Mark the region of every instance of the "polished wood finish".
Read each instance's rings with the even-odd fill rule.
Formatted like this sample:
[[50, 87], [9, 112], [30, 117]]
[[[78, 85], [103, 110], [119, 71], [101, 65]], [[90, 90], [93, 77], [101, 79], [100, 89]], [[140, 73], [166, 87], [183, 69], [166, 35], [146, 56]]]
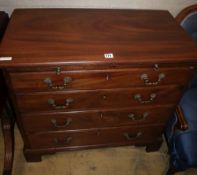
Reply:
[[[91, 109], [116, 108], [138, 106], [143, 106], [151, 104], [153, 105], [156, 104], [160, 105], [168, 103], [174, 105], [179, 101], [181, 93], [183, 88], [175, 86], [168, 86], [166, 87], [147, 87], [146, 89], [142, 88], [124, 89], [113, 89], [99, 90], [69, 91], [45, 93], [36, 93], [24, 94], [17, 95], [16, 99], [20, 112], [37, 111], [57, 111], [86, 110]], [[148, 102], [143, 105], [139, 100], [135, 99], [136, 94], [141, 94], [141, 99]], [[49, 103], [49, 99], [53, 99], [55, 104], [57, 105], [57, 108], [50, 104]], [[156, 97], [150, 102], [151, 94], [156, 94]], [[72, 99], [71, 103], [66, 101]], [[64, 106], [64, 109], [60, 108]], [[56, 109], [59, 108], [61, 109]]]
[[[9, 116], [10, 110], [9, 112], [7, 107], [9, 102], [7, 89], [5, 83], [3, 75], [2, 70], [0, 70], [0, 116], [2, 129], [3, 133], [4, 143], [4, 160], [3, 175], [11, 175], [13, 162], [14, 150], [14, 140], [13, 131], [14, 121], [13, 116]], [[1, 11], [0, 14], [0, 41], [1, 41], [7, 26], [9, 20], [8, 15], [7, 13]]]
[[[88, 70], [90, 71], [85, 70], [75, 71], [62, 71], [57, 75], [56, 70], [49, 72], [43, 72], [37, 73], [39, 72], [17, 73], [10, 73], [11, 82], [15, 92], [18, 93], [22, 92], [43, 91], [53, 91], [57, 90], [47, 86], [49, 85], [43, 81], [47, 80], [45, 79], [50, 79], [54, 86], [63, 86], [65, 77], [71, 78], [70, 82], [64, 87], [59, 89], [58, 90], [84, 89], [99, 89], [120, 88], [124, 88], [140, 86], [150, 86], [145, 84], [142, 78], [141, 79], [142, 75], [147, 74], [150, 82], [154, 82], [158, 81], [159, 75], [164, 74], [165, 77], [157, 84], [162, 85], [180, 84], [184, 85], [188, 80], [188, 76], [190, 76], [193, 74], [194, 70], [188, 67], [178, 68], [160, 68], [159, 70], [155, 70], [153, 66], [153, 68], [131, 69], [122, 69], [102, 70], [104, 71], [98, 70]], [[178, 80], [177, 78], [181, 73], [182, 75]]]
[[11, 174], [13, 162], [14, 150], [14, 135], [13, 131], [14, 127], [13, 129], [14, 123], [13, 125], [13, 120], [9, 118], [4, 115], [2, 117], [2, 126], [4, 141], [4, 166], [3, 173], [6, 175], [7, 175]]
[[0, 42], [2, 39], [7, 26], [9, 20], [8, 15], [8, 14], [2, 11], [0, 11]]
[[21, 117], [25, 130], [29, 133], [41, 132], [52, 131], [66, 130], [70, 131], [74, 130], [99, 128], [114, 127], [129, 125], [148, 124], [153, 124], [151, 123], [160, 124], [164, 124], [167, 122], [169, 115], [173, 112], [174, 106], [157, 106], [151, 107], [153, 106], [142, 107], [134, 108], [136, 107], [128, 108], [122, 108], [111, 110], [103, 110], [81, 111], [63, 112], [35, 113], [25, 114]]
[[67, 132], [69, 131], [56, 132], [38, 133], [30, 135], [29, 139], [30, 139], [31, 148], [35, 149], [37, 148], [41, 148], [70, 147], [81, 147], [95, 145], [99, 146], [100, 145], [122, 145], [120, 144], [128, 145], [133, 143], [138, 144], [144, 144], [153, 140], [157, 137], [160, 136], [163, 130], [163, 125], [158, 125], [154, 126], [148, 127], [140, 127], [136, 126], [128, 127], [108, 128], [104, 129], [96, 129], [79, 131]]
[[[148, 10], [129, 10], [97, 9], [22, 9], [24, 10], [16, 9], [13, 14], [0, 50], [2, 56], [13, 56], [12, 62], [0, 62], [0, 66], [5, 67], [15, 67], [40, 66], [76, 64], [100, 64], [104, 65], [110, 63], [131, 63], [137, 65], [147, 63], [153, 63], [162, 62], [177, 63], [186, 61], [196, 61], [196, 46], [187, 35], [174, 20], [172, 16], [166, 11]], [[104, 59], [104, 53], [114, 53], [114, 59]]]
[[[24, 154], [27, 161], [40, 161], [42, 155], [59, 151], [101, 147], [127, 145], [147, 146], [146, 151], [153, 151], [158, 150], [162, 142], [162, 133], [166, 122], [171, 115], [192, 75], [196, 70], [197, 59], [196, 46], [167, 11], [148, 10], [70, 9], [18, 9], [13, 12], [11, 20], [0, 48], [1, 56], [12, 57], [12, 61], [0, 61], [0, 66], [4, 68], [4, 72], [17, 115], [18, 124], [24, 141]], [[112, 54], [113, 58], [105, 59], [105, 53]]]
[[189, 6], [185, 8], [182, 10], [181, 11], [176, 17], [177, 22], [180, 23], [184, 20], [185, 17], [194, 12], [196, 12], [197, 6], [197, 4], [196, 4]]
[[178, 105], [175, 112], [176, 112], [177, 119], [178, 121], [177, 122], [177, 126], [180, 130], [184, 130], [188, 129], [188, 124], [184, 116], [183, 112], [181, 108], [182, 107]]

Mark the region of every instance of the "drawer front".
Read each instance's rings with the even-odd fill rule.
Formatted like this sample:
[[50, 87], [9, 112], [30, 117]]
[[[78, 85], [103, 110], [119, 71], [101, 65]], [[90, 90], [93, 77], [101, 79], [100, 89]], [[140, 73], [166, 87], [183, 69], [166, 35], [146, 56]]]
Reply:
[[161, 136], [163, 129], [164, 125], [156, 125], [158, 126], [140, 127], [125, 127], [115, 128], [103, 129], [89, 130], [81, 132], [57, 132], [45, 133], [35, 134], [29, 135], [29, 139], [31, 147], [31, 148], [35, 149], [44, 148], [68, 147], [73, 147], [88, 146], [99, 145], [97, 146], [105, 145], [109, 145], [118, 144], [122, 145], [142, 143], [147, 143], [156, 138], [157, 137]]
[[27, 133], [40, 132], [52, 131], [63, 130], [68, 130], [68, 131], [81, 129], [100, 128], [112, 127], [119, 126], [127, 125], [148, 124], [157, 124], [161, 123], [165, 124], [168, 119], [173, 111], [173, 108], [170, 106], [156, 106], [154, 107], [136, 108], [105, 111], [73, 112], [55, 113], [22, 115], [21, 120], [22, 118], [23, 125]]
[[10, 73], [11, 81], [15, 92], [27, 92], [63, 90], [78, 89], [100, 89], [119, 88], [123, 88], [139, 86], [151, 86], [173, 84], [179, 84], [183, 85], [188, 81], [194, 71], [186, 67], [184, 68], [162, 68], [158, 70], [154, 70], [149, 68], [137, 69], [123, 69], [107, 70], [109, 71], [103, 70], [98, 70], [92, 71], [88, 70], [82, 71], [65, 71], [58, 74], [54, 72], [42, 72], [20, 73]]
[[70, 91], [47, 93], [34, 93], [21, 95], [17, 95], [17, 102], [20, 112], [37, 111], [66, 111], [79, 110], [98, 109], [105, 108], [103, 109], [113, 108], [117, 108], [139, 106], [151, 105], [170, 104], [175, 104], [179, 101], [181, 94], [182, 88], [178, 86], [167, 86], [169, 87], [147, 88], [120, 89], [106, 90], [102, 90], [80, 91]]

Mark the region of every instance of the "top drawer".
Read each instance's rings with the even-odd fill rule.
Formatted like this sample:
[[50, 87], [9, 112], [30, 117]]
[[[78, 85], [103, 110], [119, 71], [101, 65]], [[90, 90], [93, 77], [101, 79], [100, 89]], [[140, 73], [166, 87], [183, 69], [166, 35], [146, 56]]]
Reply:
[[103, 70], [89, 70], [73, 71], [53, 72], [11, 72], [10, 75], [12, 86], [15, 92], [22, 92], [51, 91], [75, 89], [100, 89], [121, 88], [125, 88], [137, 86], [152, 86], [174, 84], [181, 84], [181, 85], [185, 84], [192, 75], [194, 71], [188, 67], [184, 67], [180, 68], [161, 68], [157, 70], [150, 68], [119, 69]]

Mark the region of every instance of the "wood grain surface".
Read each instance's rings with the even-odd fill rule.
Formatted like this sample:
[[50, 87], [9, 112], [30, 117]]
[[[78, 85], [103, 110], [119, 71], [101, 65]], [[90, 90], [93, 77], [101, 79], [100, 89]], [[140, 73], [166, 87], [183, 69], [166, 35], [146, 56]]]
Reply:
[[[91, 90], [69, 91], [45, 93], [44, 92], [40, 93], [31, 93], [22, 95], [17, 95], [17, 101], [19, 112], [49, 111], [74, 111], [79, 110], [98, 109], [117, 108], [139, 106], [153, 105], [168, 104], [173, 104], [171, 105], [177, 104], [180, 99], [182, 92], [182, 88], [177, 86], [167, 86], [169, 87], [145, 88], [117, 89], [95, 90]], [[157, 96], [153, 100], [144, 104], [135, 99], [135, 95], [141, 94], [141, 101], [149, 101], [151, 94], [155, 94]], [[57, 109], [49, 103], [50, 99], [54, 100], [55, 105], [59, 108], [65, 106], [65, 109]], [[67, 104], [67, 100], [71, 99], [72, 101]]]
[[[7, 67], [26, 66], [57, 65], [83, 63], [87, 64], [92, 63], [96, 63], [107, 64], [112, 62], [117, 63], [125, 62], [138, 64], [155, 62], [183, 62], [192, 61], [196, 62], [197, 55], [196, 50], [197, 46], [184, 31], [167, 11], [145, 10], [127, 10], [93, 9], [16, 9], [13, 14], [0, 49], [1, 56], [9, 56], [14, 59], [11, 61], [0, 62], [0, 66]], [[114, 53], [114, 59], [104, 59], [104, 53]]]
[[[140, 144], [144, 144], [152, 141], [156, 138], [160, 136], [163, 131], [163, 125], [154, 125], [156, 126], [147, 127], [125, 127], [113, 128], [101, 129], [89, 130], [81, 132], [80, 131], [68, 132], [65, 131], [61, 132], [49, 132], [29, 135], [29, 139], [31, 144], [31, 148], [33, 149], [38, 148], [53, 148], [64, 147], [66, 150], [66, 147], [87, 147], [105, 145], [119, 145]], [[128, 134], [129, 139], [124, 135]]]
[[121, 108], [110, 110], [98, 110], [82, 111], [62, 112], [32, 113], [27, 114], [23, 114], [21, 117], [22, 122], [26, 132], [29, 133], [65, 130], [70, 131], [75, 130], [79, 130], [97, 128], [114, 127], [118, 126], [131, 125], [135, 126], [145, 124], [165, 124], [168, 120], [174, 109], [174, 106], [164, 105], [162, 106], [151, 106], [141, 107]]
[[[162, 134], [165, 125], [179, 101], [197, 67], [197, 46], [167, 11], [155, 10], [75, 9], [16, 9], [13, 13], [11, 19], [0, 48], [0, 57], [12, 57], [12, 61], [0, 61], [0, 67], [4, 68], [4, 73], [17, 114], [17, 120], [24, 142], [24, 154], [27, 161], [40, 161], [42, 155], [58, 151], [134, 144], [135, 145], [147, 145], [146, 151], [153, 151], [158, 150], [162, 142]], [[112, 59], [107, 59], [105, 54], [111, 54]]]
[[[78, 89], [76, 90], [85, 89], [103, 89], [124, 88], [141, 86], [144, 87], [153, 87], [163, 85], [169, 85], [176, 84], [183, 85], [188, 82], [188, 81], [192, 76], [195, 70], [188, 67], [172, 68], [159, 68], [157, 71], [153, 68], [144, 68], [122, 69], [118, 69], [96, 70], [63, 71], [57, 75], [56, 71], [50, 72], [28, 72], [14, 73], [10, 73], [11, 82], [14, 90], [16, 93], [21, 92], [37, 92], [42, 91], [71, 90]], [[157, 84], [147, 85], [142, 78], [145, 73], [150, 83], [155, 83]], [[49, 87], [49, 84], [43, 81], [47, 80], [45, 79], [50, 79], [53, 87]], [[69, 77], [70, 81], [64, 86], [64, 79]], [[159, 81], [160, 75], [164, 75], [164, 77]], [[57, 86], [62, 88], [56, 89]], [[178, 76], [181, 74], [183, 76]]]

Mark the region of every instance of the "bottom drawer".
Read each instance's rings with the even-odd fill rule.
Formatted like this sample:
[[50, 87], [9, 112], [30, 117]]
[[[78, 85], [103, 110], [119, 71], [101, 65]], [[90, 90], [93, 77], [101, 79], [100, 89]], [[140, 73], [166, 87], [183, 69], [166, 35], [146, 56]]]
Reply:
[[150, 142], [161, 135], [164, 127], [164, 125], [148, 125], [150, 126], [142, 127], [132, 126], [111, 128], [105, 129], [98, 129], [81, 131], [67, 132], [64, 131], [60, 132], [56, 132], [42, 133], [29, 135], [30, 148], [34, 149], [49, 148], [66, 147], [70, 148], [85, 147], [108, 145], [116, 145], [139, 144], [145, 144]]

